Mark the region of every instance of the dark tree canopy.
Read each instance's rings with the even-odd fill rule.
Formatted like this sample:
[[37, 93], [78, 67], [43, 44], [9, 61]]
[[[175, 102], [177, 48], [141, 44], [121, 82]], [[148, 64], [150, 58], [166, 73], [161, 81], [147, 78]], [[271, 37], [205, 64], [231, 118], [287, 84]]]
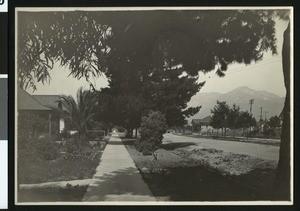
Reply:
[[[109, 11], [105, 12], [85, 11], [63, 12], [19, 12], [18, 21], [19, 30], [18, 37], [18, 78], [21, 87], [25, 88], [29, 86], [35, 89], [35, 81], [46, 82], [50, 80], [49, 72], [53, 67], [55, 61], [70, 68], [70, 74], [77, 78], [85, 77], [89, 81], [90, 77], [95, 77], [104, 74], [108, 77], [110, 89], [109, 94], [115, 97], [116, 107], [120, 108], [120, 103], [124, 105], [119, 111], [124, 118], [117, 120], [128, 125], [139, 125], [141, 113], [151, 109], [158, 110], [166, 114], [168, 126], [181, 125], [185, 124], [185, 118], [193, 115], [199, 111], [200, 107], [187, 109], [187, 104], [193, 95], [198, 92], [204, 83], [198, 84], [198, 72], [208, 72], [214, 70], [220, 77], [224, 76], [228, 65], [234, 63], [243, 63], [247, 64], [262, 59], [263, 53], [269, 50], [276, 54], [274, 21], [272, 15], [275, 11], [249, 10], [228, 10], [222, 11], [214, 10], [196, 11]], [[134, 110], [131, 104], [133, 98], [141, 100], [144, 105]]]
[[276, 54], [274, 22], [272, 15], [275, 11], [247, 10], [239, 10], [213, 11], [207, 10], [205, 11], [127, 11], [101, 12], [86, 11], [64, 12], [19, 12], [18, 19], [18, 78], [22, 87], [30, 86], [35, 88], [35, 80], [43, 82], [49, 80], [49, 72], [53, 67], [53, 62], [58, 62], [62, 65], [68, 65], [72, 75], [78, 78], [94, 76], [104, 73], [111, 79], [114, 73], [124, 67], [132, 69], [138, 77], [142, 77], [158, 69], [168, 69], [177, 65], [182, 65], [181, 69], [191, 76], [196, 76], [198, 71], [207, 72], [213, 70], [217, 67], [217, 74], [223, 77], [228, 65], [235, 62], [249, 64], [253, 61], [261, 60], [264, 51], [270, 50]]
[[240, 128], [247, 128], [252, 126], [256, 126], [257, 124], [255, 118], [247, 111], [242, 111], [239, 116], [237, 123], [238, 124]]
[[227, 119], [228, 123], [228, 127], [231, 129], [234, 129], [239, 128], [239, 123], [240, 111], [240, 107], [235, 104], [233, 104], [232, 108], [230, 108]]
[[217, 103], [213, 109], [211, 111], [212, 115], [211, 124], [214, 128], [224, 128], [228, 127], [228, 116], [230, 111], [230, 107], [227, 105], [225, 101], [217, 101]]
[[281, 127], [279, 126], [281, 126], [281, 122], [280, 118], [276, 115], [271, 117], [270, 118], [268, 122], [271, 128]]

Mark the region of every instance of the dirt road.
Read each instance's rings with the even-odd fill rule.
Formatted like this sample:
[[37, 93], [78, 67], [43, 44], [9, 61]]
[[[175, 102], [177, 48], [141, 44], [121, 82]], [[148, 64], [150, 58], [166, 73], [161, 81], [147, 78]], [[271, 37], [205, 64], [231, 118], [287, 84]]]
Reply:
[[229, 141], [216, 140], [212, 139], [198, 138], [188, 137], [176, 135], [170, 133], [166, 133], [165, 135], [164, 133], [164, 143], [193, 143], [196, 145], [191, 145], [188, 147], [195, 148], [203, 147], [208, 148], [213, 148], [218, 150], [222, 150], [226, 152], [230, 152], [238, 154], [244, 154], [263, 159], [272, 160], [278, 161], [279, 157], [279, 147], [277, 146], [272, 146], [252, 143], [248, 143]]

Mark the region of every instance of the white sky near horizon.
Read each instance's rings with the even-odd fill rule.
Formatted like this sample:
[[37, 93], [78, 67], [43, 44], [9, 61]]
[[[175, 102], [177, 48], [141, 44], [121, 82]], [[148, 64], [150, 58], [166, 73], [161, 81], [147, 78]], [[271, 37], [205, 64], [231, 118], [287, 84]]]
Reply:
[[[269, 53], [265, 53], [263, 60], [259, 62], [247, 66], [242, 64], [235, 64], [229, 65], [225, 77], [221, 78], [215, 75], [215, 71], [205, 75], [200, 73], [199, 82], [206, 81], [206, 83], [199, 92], [214, 92], [225, 93], [242, 86], [247, 86], [255, 90], [264, 90], [275, 94], [281, 97], [285, 97], [285, 91], [281, 59], [281, 54], [283, 39], [283, 33], [289, 23], [286, 21], [276, 20], [276, 26], [275, 24], [276, 33], [278, 54], [273, 56]], [[85, 78], [79, 80], [72, 77], [73, 76], [68, 76], [70, 72], [67, 67], [61, 67], [56, 63], [54, 67], [50, 72], [51, 80], [50, 84], [37, 83], [37, 91], [34, 92], [30, 89], [26, 90], [30, 93], [35, 94], [51, 95], [56, 94], [62, 94], [76, 96], [77, 88], [83, 87], [88, 90], [89, 86]], [[104, 75], [100, 77], [91, 80], [96, 89], [109, 86], [107, 80]]]

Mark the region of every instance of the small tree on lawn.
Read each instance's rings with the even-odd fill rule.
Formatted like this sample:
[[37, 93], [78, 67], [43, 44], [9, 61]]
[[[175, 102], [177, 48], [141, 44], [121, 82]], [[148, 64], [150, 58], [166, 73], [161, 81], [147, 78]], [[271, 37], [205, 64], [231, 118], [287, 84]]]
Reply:
[[271, 128], [275, 129], [276, 127], [280, 127], [281, 126], [281, 122], [279, 117], [277, 115], [270, 117], [270, 118], [268, 122]]
[[233, 103], [233, 107], [231, 108], [230, 108], [228, 116], [228, 124], [229, 128], [234, 130], [234, 137], [235, 135], [235, 129], [238, 128], [238, 121], [240, 113], [240, 107], [234, 104]]
[[157, 159], [156, 154], [154, 153], [160, 146], [162, 142], [163, 138], [163, 134], [166, 132], [167, 128], [166, 120], [165, 115], [158, 111], [150, 111], [148, 115], [143, 117], [142, 116], [141, 129], [141, 140], [137, 142], [136, 146], [137, 150], [143, 153], [143, 155], [148, 155], [152, 154], [153, 155], [155, 160]]
[[242, 111], [239, 116], [237, 123], [239, 127], [239, 128], [243, 128], [243, 132], [245, 136], [245, 129], [252, 126], [256, 126], [256, 121], [254, 117], [250, 113], [246, 111]]
[[216, 104], [213, 110], [211, 110], [212, 116], [211, 123], [214, 128], [221, 128], [222, 130], [222, 137], [223, 135], [223, 130], [225, 127], [225, 137], [226, 135], [226, 129], [228, 126], [228, 116], [230, 109], [228, 105], [227, 105], [225, 101], [222, 102], [218, 101], [217, 102], [217, 106]]

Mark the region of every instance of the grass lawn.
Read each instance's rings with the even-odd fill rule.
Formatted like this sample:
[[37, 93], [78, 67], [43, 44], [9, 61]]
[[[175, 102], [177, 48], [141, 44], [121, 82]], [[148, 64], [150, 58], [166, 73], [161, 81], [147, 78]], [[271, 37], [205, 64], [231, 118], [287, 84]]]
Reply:
[[99, 152], [97, 156], [92, 160], [87, 159], [79, 160], [67, 160], [62, 158], [52, 161], [35, 160], [29, 165], [23, 166], [19, 168], [19, 175], [18, 173], [19, 180], [19, 184], [26, 184], [39, 183], [60, 181], [64, 181], [85, 179], [92, 178], [95, 172], [96, 167], [98, 166], [100, 157], [102, 152]]
[[[183, 145], [176, 147], [161, 149], [157, 150], [158, 159], [155, 163], [152, 156], [144, 156], [136, 150], [133, 144], [134, 140], [122, 139], [127, 149], [141, 173], [145, 182], [147, 183], [152, 192], [159, 200], [180, 201], [230, 201], [277, 200], [275, 196], [272, 194], [273, 186], [272, 182], [275, 175], [275, 169], [269, 168], [255, 168], [242, 174], [236, 175], [227, 175], [207, 165], [202, 164], [181, 156], [177, 149], [183, 150], [189, 145]], [[221, 153], [217, 156], [223, 156]]]
[[61, 154], [57, 159], [53, 160], [35, 159], [27, 159], [23, 160], [18, 163], [18, 180], [19, 184], [43, 183], [46, 182], [62, 181], [75, 180], [92, 178], [95, 172], [96, 167], [99, 165], [100, 158], [102, 154], [104, 148], [102, 147], [96, 146], [92, 148], [88, 147], [83, 149], [84, 153], [90, 154], [92, 156], [86, 158], [78, 159], [65, 159]]
[[[18, 184], [30, 184], [50, 182], [65, 181], [88, 179], [92, 178], [95, 173], [96, 169], [100, 162], [101, 157], [107, 142], [105, 141], [95, 145], [83, 144], [78, 152], [78, 148], [69, 148], [61, 144], [54, 144], [57, 148], [59, 153], [55, 159], [47, 160], [40, 156], [26, 156], [26, 154], [22, 154], [18, 159]], [[29, 189], [22, 189], [18, 190], [18, 202], [40, 202], [63, 201], [81, 201], [81, 200], [86, 192], [88, 185], [73, 185], [67, 184], [66, 186], [60, 187], [36, 187]], [[26, 149], [25, 152], [40, 155], [42, 152], [29, 152]]]
[[68, 202], [77, 201], [81, 201], [85, 193], [88, 186], [84, 186], [74, 186], [63, 188], [43, 188], [27, 190], [19, 190], [18, 193], [18, 201], [21, 202], [54, 202], [61, 201]]

